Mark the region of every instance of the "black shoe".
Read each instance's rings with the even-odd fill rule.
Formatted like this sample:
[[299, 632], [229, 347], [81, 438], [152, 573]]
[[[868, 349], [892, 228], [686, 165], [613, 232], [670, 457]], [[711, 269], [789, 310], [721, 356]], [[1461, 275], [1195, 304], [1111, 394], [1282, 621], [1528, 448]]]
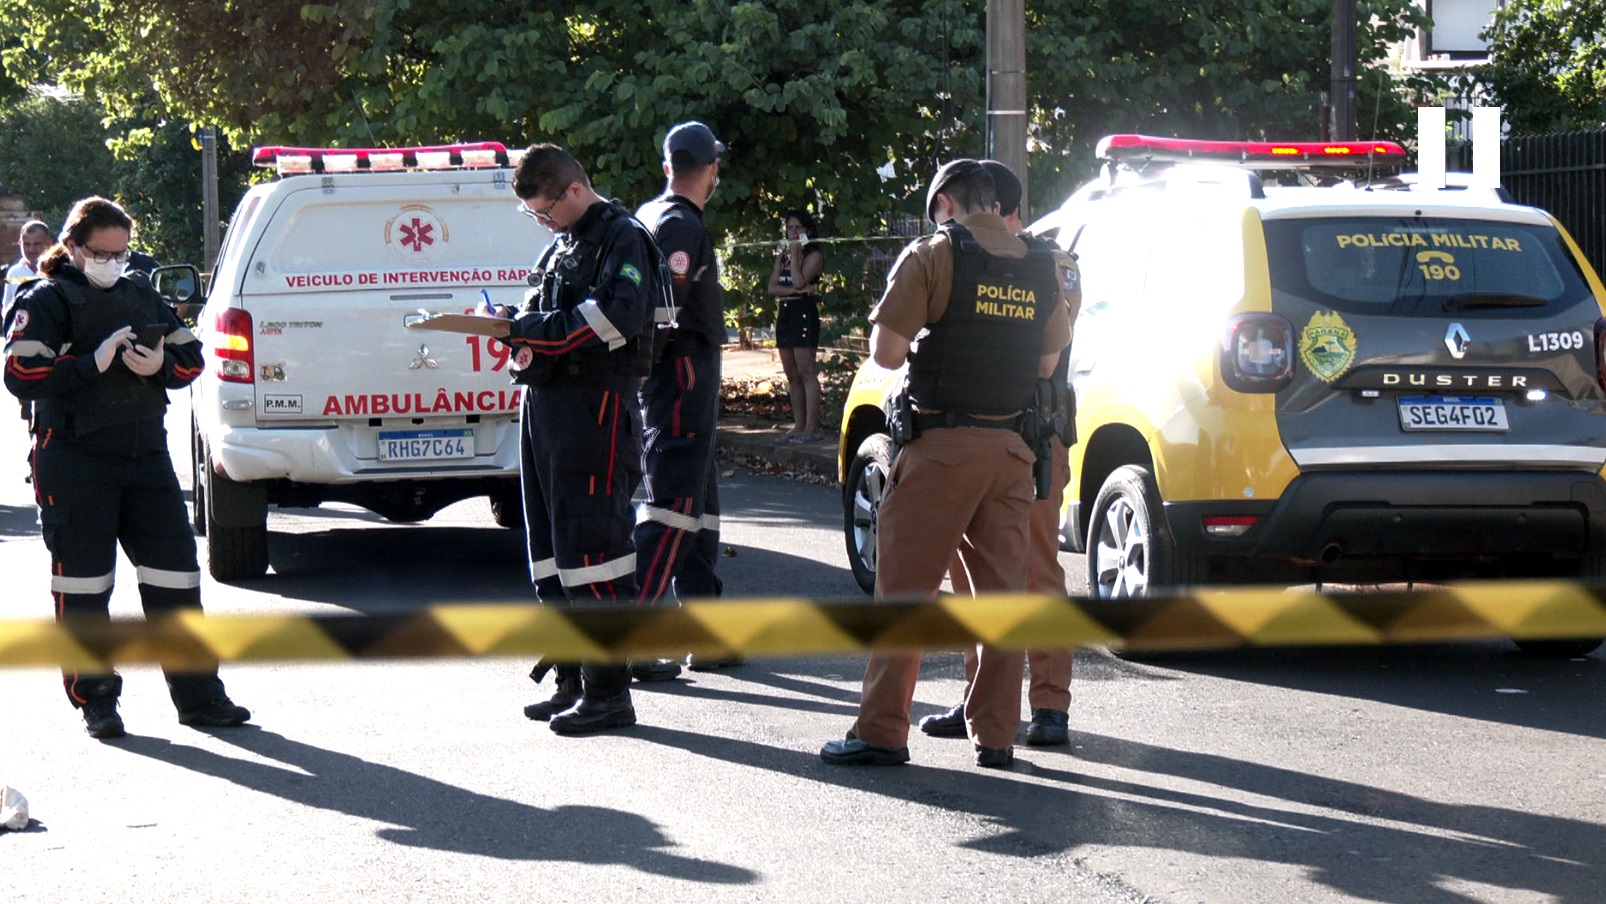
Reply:
[[928, 736], [944, 738], [964, 738], [967, 734], [963, 704], [959, 704], [942, 714], [922, 718], [919, 723], [919, 729]]
[[564, 735], [574, 735], [587, 734], [636, 724], [636, 716], [628, 690], [611, 698], [582, 697], [577, 705], [550, 718], [549, 725], [553, 732]]
[[1068, 725], [1068, 713], [1044, 708], [1033, 708], [1032, 717], [1026, 732], [1025, 743], [1031, 746], [1063, 746], [1069, 744]]
[[93, 738], [102, 739], [122, 737], [125, 733], [124, 724], [117, 712], [117, 698], [107, 698], [86, 702], [81, 709], [87, 734]]
[[673, 680], [681, 674], [681, 666], [677, 662], [667, 659], [660, 659], [648, 662], [634, 663], [630, 666], [631, 676], [637, 681], [645, 683], [668, 681]]
[[556, 689], [548, 700], [524, 706], [523, 712], [527, 718], [537, 721], [549, 721], [552, 717], [573, 707], [582, 698], [582, 688], [581, 667], [573, 665], [559, 665], [557, 669]]
[[910, 758], [907, 746], [895, 748], [871, 745], [851, 735], [843, 739], [827, 741], [820, 750], [820, 756], [825, 763], [836, 765], [873, 765], [877, 766], [905, 764]]
[[231, 727], [240, 725], [248, 721], [251, 716], [249, 710], [234, 703], [226, 697], [219, 697], [205, 704], [179, 712], [179, 722], [184, 725], [199, 727]]
[[687, 657], [687, 668], [694, 672], [705, 672], [742, 665], [744, 661], [740, 656], [731, 656], [720, 658], [692, 654]]
[[990, 748], [976, 744], [976, 766], [984, 768], [1002, 769], [1011, 767], [1013, 761], [1013, 748], [1009, 747], [999, 748]]

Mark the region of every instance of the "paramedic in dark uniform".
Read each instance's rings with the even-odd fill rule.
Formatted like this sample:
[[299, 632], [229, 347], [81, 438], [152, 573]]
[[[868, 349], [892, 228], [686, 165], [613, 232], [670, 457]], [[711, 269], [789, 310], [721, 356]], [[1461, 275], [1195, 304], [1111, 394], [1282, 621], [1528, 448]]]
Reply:
[[[559, 234], [542, 253], [530, 276], [533, 287], [506, 333], [515, 381], [527, 386], [521, 405], [521, 472], [530, 574], [538, 596], [547, 603], [631, 605], [638, 601], [632, 497], [640, 482], [641, 424], [637, 393], [650, 361], [653, 300], [657, 293], [657, 259], [650, 235], [623, 207], [596, 194], [577, 159], [553, 144], [531, 146], [514, 171], [513, 186], [522, 210]], [[582, 734], [635, 724], [628, 664], [556, 663], [556, 691], [551, 699], [526, 707], [526, 716], [547, 722], [559, 734]], [[540, 663], [531, 675], [539, 682], [549, 665]]]
[[[878, 365], [894, 369], [909, 361], [908, 401], [914, 437], [893, 435], [901, 444], [878, 515], [876, 597], [935, 597], [954, 551], [966, 537], [973, 544], [962, 560], [978, 593], [1022, 590], [1026, 585], [1029, 511], [1033, 503], [1033, 453], [1017, 430], [1040, 377], [1049, 377], [1070, 335], [1052, 255], [1017, 238], [998, 215], [993, 179], [977, 160], [962, 159], [945, 164], [931, 181], [926, 210], [939, 232], [908, 245], [894, 266], [886, 292], [872, 313], [871, 353]], [[858, 718], [844, 739], [826, 742], [821, 759], [837, 765], [889, 765], [908, 761], [909, 712], [920, 664], [920, 653], [875, 651], [867, 666]], [[1020, 719], [1021, 651], [981, 647], [974, 684], [965, 702], [965, 717], [979, 767], [1009, 767]]]
[[[184, 388], [203, 372], [202, 346], [140, 274], [124, 274], [133, 222], [123, 209], [109, 200], [91, 196], [72, 207], [60, 238], [41, 262], [41, 276], [18, 298], [6, 344], [5, 386], [18, 397], [33, 402], [33, 477], [44, 541], [51, 555], [51, 588], [58, 618], [107, 619], [119, 543], [135, 567], [142, 606], [147, 616], [200, 609], [200, 575], [193, 532], [170, 456], [164, 422], [169, 390]], [[214, 665], [200, 671], [163, 670], [182, 724], [222, 728], [246, 722], [251, 713], [229, 701]], [[94, 738], [113, 738], [125, 734], [117, 708], [122, 681], [117, 673], [64, 672], [65, 691]], [[149, 345], [135, 343], [145, 333]]]
[[[703, 221], [703, 209], [718, 184], [722, 145], [706, 125], [693, 121], [675, 125], [665, 138], [663, 168], [669, 180], [664, 194], [638, 209], [637, 218], [653, 232], [661, 252], [666, 256], [678, 312], [676, 325], [661, 338], [662, 348], [643, 387], [645, 500], [639, 509], [636, 528], [637, 574], [646, 601], [721, 596], [722, 583], [715, 571], [719, 553], [719, 508], [714, 450], [721, 378], [721, 350], [725, 337], [723, 299], [713, 241]], [[637, 680], [667, 680], [680, 673], [679, 665], [668, 660], [634, 666]], [[700, 670], [733, 664], [735, 660], [693, 656], [690, 667]]]
[[[1032, 716], [1026, 730], [1026, 744], [1033, 746], [1057, 746], [1069, 744], [1068, 725], [1072, 655], [1071, 649], [1031, 650], [1026, 654], [1030, 677], [1027, 697]], [[1030, 515], [1030, 558], [1026, 589], [1058, 595], [1066, 593], [1064, 570], [1059, 561], [1059, 514], [1069, 477], [1067, 445], [1058, 433], [1051, 439], [1053, 458], [1048, 498], [1034, 501]], [[994, 180], [1000, 214], [1012, 232], [1021, 233], [1020, 205], [1023, 192], [1020, 181], [1008, 167], [997, 161], [981, 161]], [[1052, 248], [1062, 292], [1067, 302], [1069, 321], [1074, 325], [1081, 301], [1079, 271], [1073, 256], [1057, 247]], [[925, 734], [936, 737], [966, 737], [963, 700], [944, 714], [923, 718], [918, 726]], [[950, 562], [949, 574], [955, 594], [970, 595], [970, 579], [957, 552]], [[1069, 345], [1060, 353], [1052, 381], [1068, 393]], [[977, 657], [974, 648], [964, 651], [967, 696], [976, 673]], [[968, 540], [961, 542], [961, 550], [967, 552]], [[1063, 416], [1072, 417], [1069, 408]]]

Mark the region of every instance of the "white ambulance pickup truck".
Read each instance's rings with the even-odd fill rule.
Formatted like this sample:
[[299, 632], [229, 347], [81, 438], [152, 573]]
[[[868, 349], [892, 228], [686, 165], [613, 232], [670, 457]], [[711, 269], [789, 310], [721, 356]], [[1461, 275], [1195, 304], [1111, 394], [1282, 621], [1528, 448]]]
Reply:
[[268, 507], [311, 507], [333, 500], [358, 505], [395, 522], [415, 522], [468, 497], [488, 496], [496, 522], [511, 527], [521, 523], [517, 416], [520, 391], [508, 378], [506, 349], [483, 337], [408, 329], [421, 312], [472, 312], [482, 301], [515, 306], [522, 302], [529, 266], [553, 235], [517, 210], [508, 151], [490, 142], [428, 148], [353, 150], [265, 147], [254, 150], [254, 163], [278, 168], [279, 179], [249, 189], [231, 219], [196, 330], [206, 348], [206, 373], [193, 384], [194, 528], [209, 539], [209, 572], [221, 582], [256, 577], [268, 570]]

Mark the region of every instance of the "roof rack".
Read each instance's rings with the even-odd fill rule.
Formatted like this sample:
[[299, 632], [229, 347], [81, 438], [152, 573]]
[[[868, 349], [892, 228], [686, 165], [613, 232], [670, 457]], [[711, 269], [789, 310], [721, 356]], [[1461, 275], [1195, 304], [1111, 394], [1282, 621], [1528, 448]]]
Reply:
[[1407, 160], [1403, 146], [1391, 141], [1345, 142], [1273, 142], [1205, 140], [1158, 137], [1135, 134], [1114, 134], [1103, 137], [1097, 145], [1097, 157], [1137, 169], [1153, 164], [1165, 164], [1210, 162], [1239, 165], [1254, 169], [1306, 169], [1318, 167], [1355, 168], [1369, 165], [1400, 166]]
[[276, 167], [279, 175], [368, 171], [397, 171], [411, 169], [487, 168], [509, 165], [518, 154], [511, 154], [502, 143], [490, 141], [445, 145], [415, 147], [350, 149], [340, 148], [305, 148], [281, 146], [264, 146], [253, 149], [252, 161], [255, 166]]

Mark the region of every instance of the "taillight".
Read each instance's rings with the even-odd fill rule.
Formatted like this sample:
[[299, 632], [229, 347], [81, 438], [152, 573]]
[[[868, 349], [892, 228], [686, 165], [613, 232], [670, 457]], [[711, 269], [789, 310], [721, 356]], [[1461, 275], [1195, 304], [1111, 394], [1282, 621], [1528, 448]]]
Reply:
[[215, 335], [211, 337], [211, 347], [218, 360], [218, 376], [223, 382], [254, 383], [254, 357], [252, 345], [253, 321], [248, 311], [236, 308], [226, 308], [218, 313], [214, 321]]
[[1595, 349], [1595, 363], [1597, 374], [1597, 383], [1606, 393], [1606, 318], [1597, 319], [1594, 329]]
[[1222, 338], [1220, 368], [1224, 382], [1233, 390], [1246, 393], [1274, 393], [1288, 385], [1292, 378], [1294, 357], [1293, 328], [1289, 321], [1279, 315], [1268, 313], [1247, 313], [1233, 316], [1228, 322]]

